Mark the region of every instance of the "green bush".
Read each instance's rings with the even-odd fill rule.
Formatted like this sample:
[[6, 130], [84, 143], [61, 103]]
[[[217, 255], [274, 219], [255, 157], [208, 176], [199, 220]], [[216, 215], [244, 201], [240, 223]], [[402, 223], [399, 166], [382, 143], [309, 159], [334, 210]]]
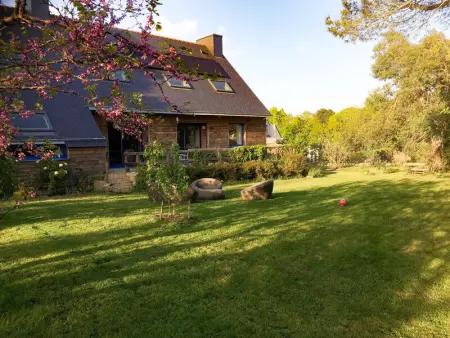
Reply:
[[137, 168], [136, 183], [133, 189], [133, 191], [138, 192], [146, 192], [147, 190], [148, 182], [147, 184], [148, 176], [148, 170], [146, 166], [138, 166]]
[[325, 168], [319, 166], [317, 167], [312, 167], [307, 170], [307, 176], [310, 177], [316, 178], [321, 177], [325, 176], [324, 175]]
[[302, 155], [292, 154], [288, 154], [283, 157], [283, 167], [282, 169], [284, 178], [285, 177], [292, 177], [302, 175], [306, 167], [306, 157]]
[[216, 162], [217, 160], [217, 154], [215, 153], [207, 152], [193, 151], [192, 156], [193, 163], [195, 166], [206, 165], [212, 162]]
[[266, 146], [262, 145], [258, 145], [254, 146], [241, 146], [229, 149], [228, 153], [228, 157], [230, 162], [237, 163], [244, 163], [250, 161], [264, 161], [268, 160], [272, 158], [271, 154], [268, 151]]
[[76, 184], [76, 178], [72, 170], [66, 162], [55, 161], [51, 159], [41, 160], [38, 162], [39, 170], [35, 177], [35, 187], [37, 190], [50, 196], [67, 194], [74, 191], [74, 188]]
[[92, 175], [81, 170], [78, 170], [75, 174], [75, 183], [74, 187], [71, 188], [72, 191], [75, 191], [79, 193], [85, 193], [90, 192], [94, 190], [94, 181], [103, 179], [103, 175]]
[[[246, 180], [252, 180], [257, 179], [264, 180], [284, 177], [284, 163], [281, 161], [272, 161], [268, 162], [258, 161], [251, 161], [243, 163], [218, 163], [206, 166], [190, 166], [186, 168], [186, 170], [190, 183], [201, 178], [209, 177], [221, 180], [227, 182], [232, 182]], [[302, 167], [294, 175], [300, 175], [304, 167]]]
[[16, 169], [14, 161], [10, 158], [5, 156], [0, 156], [0, 199], [4, 199], [10, 197], [14, 192], [17, 186]]

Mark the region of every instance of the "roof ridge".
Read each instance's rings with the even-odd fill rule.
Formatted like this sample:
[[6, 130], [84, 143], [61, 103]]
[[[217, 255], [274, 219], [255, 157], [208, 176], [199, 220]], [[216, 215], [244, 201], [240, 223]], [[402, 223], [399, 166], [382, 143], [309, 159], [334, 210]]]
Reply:
[[[194, 44], [200, 46], [204, 46], [206, 45], [195, 42], [184, 40], [179, 39], [161, 35], [154, 34], [150, 34], [151, 37], [155, 37], [160, 38], [171, 40], [185, 43]], [[135, 33], [141, 33], [140, 31], [131, 29], [116, 27], [118, 29], [123, 31], [127, 31]]]

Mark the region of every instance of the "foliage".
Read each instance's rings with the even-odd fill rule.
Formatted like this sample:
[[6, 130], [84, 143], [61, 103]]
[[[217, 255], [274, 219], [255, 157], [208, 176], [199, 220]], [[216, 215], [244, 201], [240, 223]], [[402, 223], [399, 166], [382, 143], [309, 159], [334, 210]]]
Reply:
[[250, 161], [264, 161], [269, 159], [269, 155], [266, 145], [256, 145], [254, 146], [241, 146], [229, 149], [228, 152], [228, 157], [230, 162], [237, 163], [242, 163]]
[[307, 176], [309, 177], [316, 178], [323, 177], [325, 174], [325, 168], [324, 168], [320, 166], [314, 166], [316, 167], [312, 167], [308, 168], [307, 172]]
[[303, 174], [306, 166], [306, 161], [305, 157], [301, 155], [290, 154], [283, 157], [283, 160], [263, 161], [249, 161], [242, 163], [237, 162], [231, 163], [218, 163], [206, 166], [192, 166], [186, 167], [186, 171], [189, 177], [189, 181], [191, 182], [201, 178], [208, 177], [215, 178], [227, 182], [232, 182], [258, 179], [259, 180], [264, 180], [278, 178], [284, 178], [300, 176]]
[[325, 158], [327, 159], [330, 166], [334, 168], [340, 168], [344, 166], [346, 162], [350, 152], [346, 148], [346, 144], [337, 140], [327, 140], [324, 144], [323, 150]]
[[329, 31], [334, 35], [347, 41], [367, 40], [376, 38], [390, 30], [395, 30], [406, 34], [410, 34], [421, 30], [425, 30], [436, 22], [440, 24], [448, 27], [450, 20], [450, 1], [444, 0], [414, 0], [410, 1], [388, 0], [342, 0], [343, 5], [340, 18], [335, 21], [328, 16], [325, 21]]
[[193, 151], [192, 158], [193, 156], [193, 164], [196, 165], [204, 165], [217, 160], [217, 154], [215, 153], [203, 152], [197, 151]]
[[324, 125], [326, 125], [331, 116], [332, 116], [336, 113], [333, 110], [329, 109], [321, 108], [323, 109], [320, 109], [314, 114], [314, 118], [317, 119], [318, 122]]
[[50, 196], [57, 195], [63, 195], [72, 192], [76, 182], [74, 176], [72, 169], [68, 166], [67, 162], [54, 161], [53, 159], [48, 159], [44, 160], [40, 160], [38, 164], [39, 170], [36, 175], [34, 185], [36, 189]]
[[363, 107], [349, 107], [333, 115], [331, 111], [321, 109], [302, 125], [294, 123], [294, 117], [284, 114], [282, 119], [277, 119], [285, 123], [280, 129], [291, 139], [287, 130], [296, 130], [291, 134], [302, 138], [302, 147], [307, 148], [310, 155], [315, 148], [319, 157], [323, 156], [329, 164], [335, 167], [369, 161], [377, 165], [392, 161], [394, 154], [401, 153], [415, 161], [426, 163], [434, 170], [443, 170], [450, 165], [450, 85], [448, 55], [450, 55], [450, 41], [442, 34], [434, 32], [416, 43], [412, 43], [401, 33], [390, 32], [374, 47], [374, 56], [373, 73], [376, 78], [384, 82], [383, 86], [370, 93]]
[[283, 157], [283, 165], [282, 169], [284, 177], [292, 177], [297, 176], [303, 173], [303, 172], [306, 167], [306, 157], [302, 155], [292, 154], [290, 154]]
[[11, 196], [15, 190], [17, 185], [16, 168], [15, 164], [11, 158], [4, 156], [0, 156], [0, 200], [7, 198]]
[[[168, 154], [160, 142], [155, 141], [151, 144], [146, 146], [144, 151], [145, 169], [140, 169], [139, 186], [142, 186], [144, 181], [146, 183], [149, 196], [153, 196], [154, 200], [161, 200], [169, 204], [169, 214], [175, 215], [174, 204], [180, 203], [188, 187], [188, 178], [185, 167], [181, 164], [179, 153], [179, 147], [177, 143], [173, 143]], [[160, 215], [162, 218], [162, 209]]]

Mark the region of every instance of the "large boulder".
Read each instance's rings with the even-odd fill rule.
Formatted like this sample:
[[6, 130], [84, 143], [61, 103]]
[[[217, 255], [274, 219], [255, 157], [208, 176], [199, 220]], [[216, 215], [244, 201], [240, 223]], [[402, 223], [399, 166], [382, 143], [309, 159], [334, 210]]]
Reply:
[[272, 180], [268, 180], [268, 181], [260, 183], [244, 189], [241, 192], [241, 196], [243, 200], [267, 200], [271, 198], [273, 190], [274, 185], [274, 181]]
[[216, 179], [210, 178], [203, 178], [193, 182], [191, 185], [192, 190], [197, 193], [197, 200], [215, 200], [224, 199], [225, 197], [224, 191], [222, 189], [222, 182]]

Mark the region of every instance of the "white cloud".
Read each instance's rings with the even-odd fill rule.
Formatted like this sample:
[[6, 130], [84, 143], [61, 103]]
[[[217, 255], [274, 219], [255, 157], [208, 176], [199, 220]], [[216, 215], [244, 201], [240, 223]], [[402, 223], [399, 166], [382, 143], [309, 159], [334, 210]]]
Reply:
[[198, 21], [189, 19], [184, 19], [179, 22], [172, 22], [165, 17], [162, 16], [158, 18], [162, 26], [162, 30], [157, 32], [157, 31], [152, 32], [156, 35], [159, 35], [167, 37], [179, 39], [183, 40], [194, 41], [199, 38], [198, 33]]

